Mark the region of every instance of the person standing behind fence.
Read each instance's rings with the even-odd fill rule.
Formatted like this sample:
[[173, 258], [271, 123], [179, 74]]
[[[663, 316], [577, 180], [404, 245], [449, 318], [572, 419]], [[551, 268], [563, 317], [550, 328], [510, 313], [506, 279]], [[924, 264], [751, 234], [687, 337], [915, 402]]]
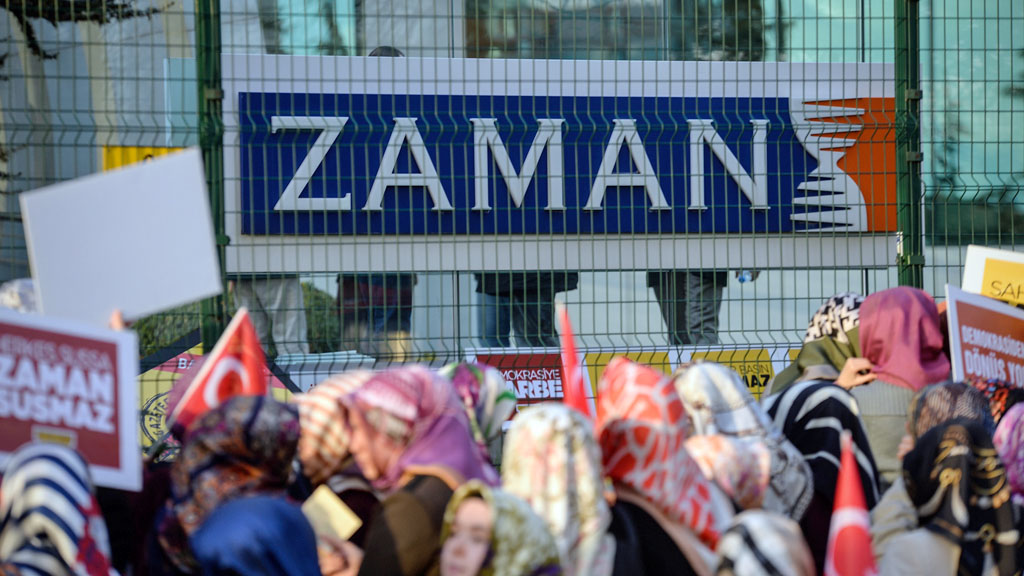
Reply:
[[556, 294], [577, 289], [580, 275], [575, 272], [560, 272], [532, 271], [513, 273], [485, 273], [475, 274], [480, 307], [480, 339], [483, 345], [490, 347], [511, 347], [510, 333], [514, 330], [517, 346], [540, 347], [557, 347], [559, 343], [554, 316], [554, 299]]
[[235, 304], [248, 309], [254, 327], [267, 355], [286, 354], [308, 354], [307, 327], [304, 298], [299, 278], [294, 276], [259, 278], [237, 278], [232, 281]]
[[[417, 275], [409, 273], [374, 274], [348, 274], [342, 273], [337, 276], [338, 290], [337, 301], [342, 349], [355, 349], [358, 353], [381, 359], [405, 361], [411, 352], [411, 340], [413, 301], [413, 291], [417, 281]], [[369, 57], [404, 57], [404, 52], [392, 46], [380, 46], [368, 53]]]

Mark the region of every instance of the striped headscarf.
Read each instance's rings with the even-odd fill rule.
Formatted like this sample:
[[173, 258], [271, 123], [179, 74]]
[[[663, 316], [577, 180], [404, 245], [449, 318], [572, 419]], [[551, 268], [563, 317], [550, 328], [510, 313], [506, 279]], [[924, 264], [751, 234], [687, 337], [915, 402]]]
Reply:
[[850, 392], [830, 382], [809, 381], [798, 383], [781, 393], [764, 400], [763, 406], [778, 428], [803, 455], [812, 470], [815, 491], [827, 504], [827, 509], [832, 510], [840, 466], [842, 431], [849, 431], [852, 437], [854, 453], [868, 511], [880, 500], [879, 476], [856, 399]]
[[761, 510], [749, 510], [738, 515], [721, 539], [718, 551], [720, 562], [716, 572], [718, 576], [815, 576], [814, 561], [799, 526], [786, 517]]
[[604, 485], [600, 450], [594, 437], [591, 422], [580, 413], [560, 403], [546, 403], [526, 409], [516, 416], [508, 433], [501, 472], [504, 489], [526, 501], [546, 522], [557, 543], [566, 574], [572, 576], [603, 576], [611, 573], [615, 547], [614, 539], [607, 533], [611, 523], [611, 512], [604, 498]]
[[374, 375], [372, 371], [360, 370], [335, 375], [322, 382], [306, 393], [294, 396], [294, 402], [298, 408], [301, 432], [298, 443], [298, 455], [304, 473], [314, 486], [324, 483], [332, 476], [340, 472], [349, 456], [349, 434], [346, 428], [341, 400], [345, 395], [359, 388]]
[[106, 576], [117, 573], [110, 568], [110, 549], [107, 531], [96, 498], [87, 465], [80, 455], [72, 449], [55, 444], [33, 443], [20, 448], [9, 458], [0, 491], [0, 573], [48, 576]]

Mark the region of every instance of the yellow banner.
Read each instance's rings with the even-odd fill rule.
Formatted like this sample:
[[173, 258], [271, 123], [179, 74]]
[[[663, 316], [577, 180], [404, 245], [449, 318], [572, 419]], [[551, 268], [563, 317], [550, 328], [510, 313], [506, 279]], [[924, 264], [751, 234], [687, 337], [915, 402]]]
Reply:
[[667, 351], [651, 351], [647, 352], [631, 352], [627, 353], [611, 352], [587, 353], [584, 357], [585, 366], [595, 399], [598, 384], [607, 366], [613, 358], [622, 356], [639, 363], [649, 366], [666, 374], [670, 374], [674, 370]]
[[104, 172], [141, 162], [147, 161], [182, 150], [184, 148], [172, 147], [144, 147], [122, 146], [103, 146], [101, 152], [101, 167]]
[[[139, 390], [140, 436], [143, 448], [148, 448], [166, 432], [165, 419], [168, 393], [174, 385], [185, 373], [197, 367], [197, 363], [203, 354], [203, 344], [198, 344], [140, 375], [138, 379]], [[273, 376], [270, 394], [278, 401], [289, 402], [294, 395]]]
[[768, 382], [776, 375], [769, 351], [765, 349], [746, 349], [742, 350], [736, 350], [693, 352], [692, 360], [704, 360], [719, 363], [728, 367], [739, 373], [753, 396], [759, 400]]
[[982, 294], [989, 297], [1008, 302], [1014, 305], [1024, 304], [1024, 263], [989, 258], [985, 263], [982, 281]]

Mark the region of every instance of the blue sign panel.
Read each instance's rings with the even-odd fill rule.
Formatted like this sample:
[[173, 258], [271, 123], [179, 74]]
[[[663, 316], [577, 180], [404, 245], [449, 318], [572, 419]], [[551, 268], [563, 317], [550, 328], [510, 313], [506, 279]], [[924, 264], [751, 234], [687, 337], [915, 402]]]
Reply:
[[[249, 235], [551, 235], [780, 233], [849, 226], [851, 222], [837, 213], [864, 211], [862, 197], [851, 180], [854, 195], [842, 195], [836, 175], [817, 175], [825, 153], [807, 145], [812, 138], [792, 116], [788, 97], [587, 97], [500, 95], [313, 94], [241, 92], [238, 97], [241, 233]], [[830, 160], [829, 170], [848, 180]]]

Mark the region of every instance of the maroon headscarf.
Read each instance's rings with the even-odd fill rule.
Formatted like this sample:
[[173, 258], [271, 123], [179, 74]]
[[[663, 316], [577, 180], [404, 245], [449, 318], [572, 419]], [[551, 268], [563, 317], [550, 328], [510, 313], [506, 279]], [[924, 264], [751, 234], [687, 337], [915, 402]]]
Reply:
[[944, 338], [936, 305], [931, 296], [920, 290], [908, 287], [898, 287], [872, 294], [866, 298], [860, 309], [860, 345], [862, 353], [874, 366], [873, 370], [880, 380], [916, 391], [928, 385], [946, 380], [950, 372], [950, 362], [943, 349]]

